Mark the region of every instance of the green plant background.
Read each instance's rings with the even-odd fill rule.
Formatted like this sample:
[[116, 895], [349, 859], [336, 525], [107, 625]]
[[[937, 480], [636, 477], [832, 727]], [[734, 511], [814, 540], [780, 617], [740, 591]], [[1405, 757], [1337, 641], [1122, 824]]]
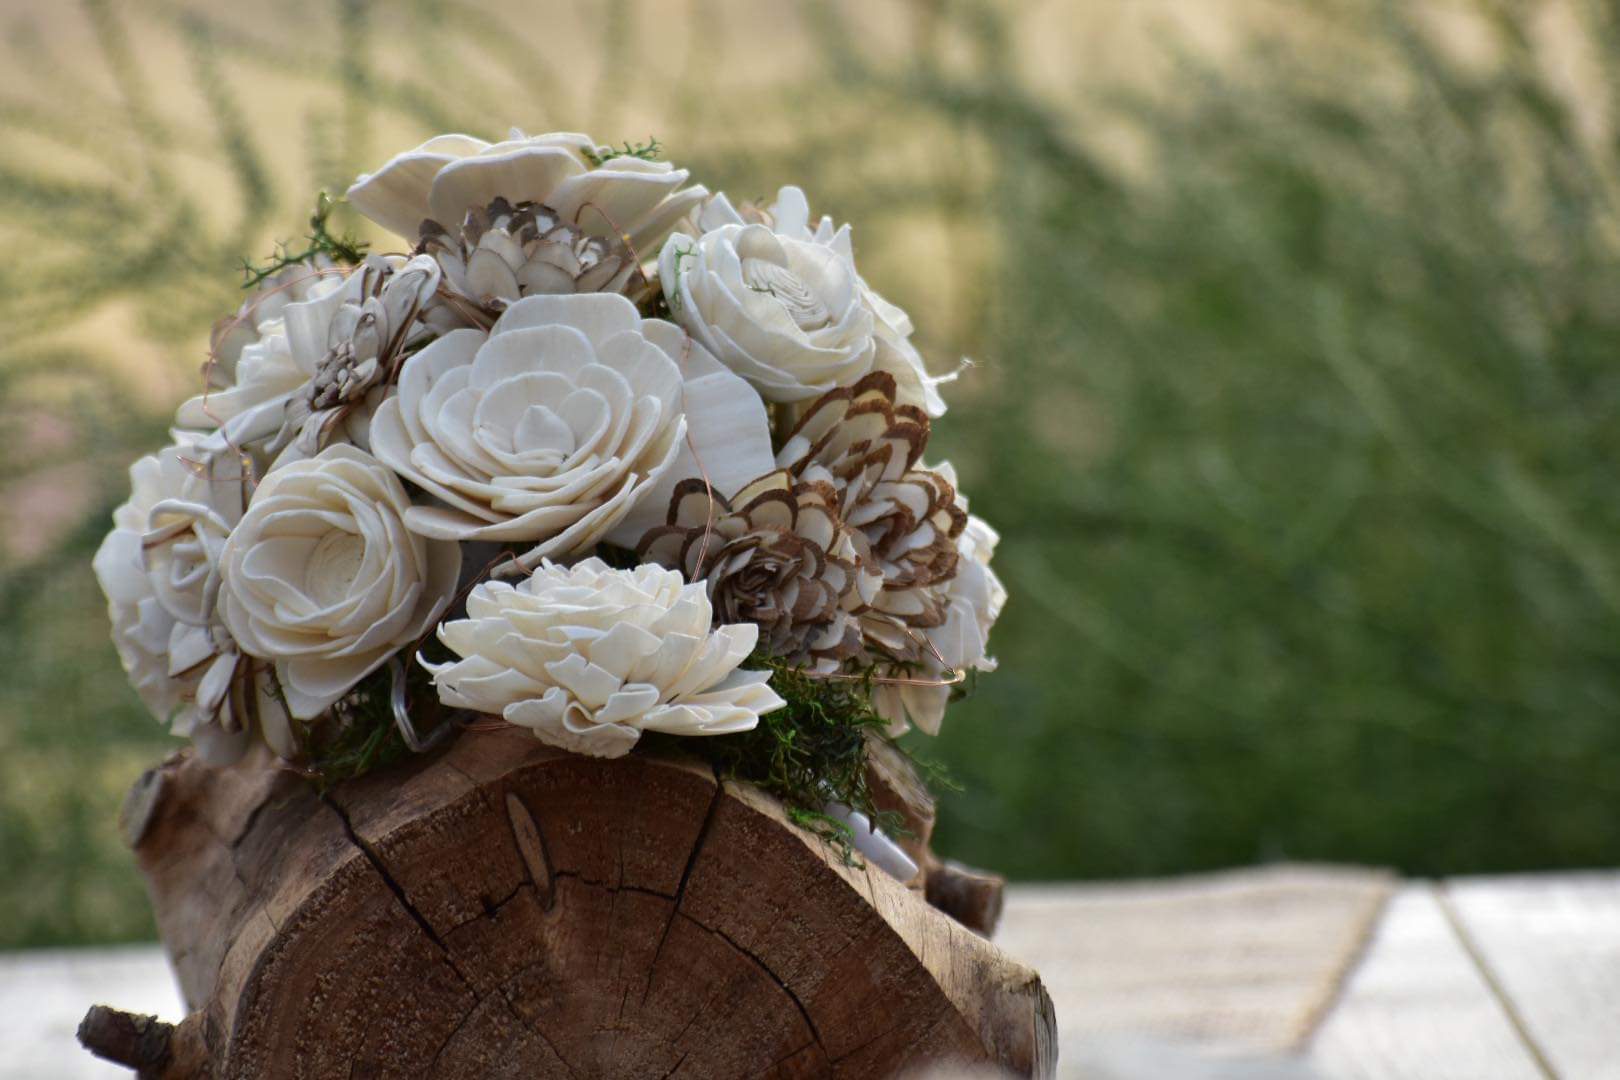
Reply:
[[943, 803], [939, 843], [949, 854], [1029, 879], [1156, 874], [1282, 858], [1361, 861], [1423, 874], [1613, 864], [1620, 846], [1620, 507], [1613, 478], [1620, 441], [1620, 223], [1616, 219], [1620, 10], [1600, 0], [1255, 3], [684, 0], [505, 7], [458, 0], [275, 0], [250, 6], [154, 1], [46, 6], [0, 0], [0, 570], [0, 947], [119, 940], [152, 934], [139, 884], [113, 825], [121, 791], [172, 742], [139, 707], [118, 670], [89, 563], [134, 455], [161, 442], [169, 410], [194, 384], [209, 323], [238, 304], [236, 265], [300, 230], [312, 196], [439, 130], [587, 129], [603, 140], [657, 138], [711, 185], [748, 198], [800, 182], [816, 207], [853, 221], [864, 274], [913, 313], [937, 370], [973, 356], [934, 444], [1005, 539], [996, 559], [1013, 597], [992, 644], [1003, 662], [928, 745], [965, 787]]

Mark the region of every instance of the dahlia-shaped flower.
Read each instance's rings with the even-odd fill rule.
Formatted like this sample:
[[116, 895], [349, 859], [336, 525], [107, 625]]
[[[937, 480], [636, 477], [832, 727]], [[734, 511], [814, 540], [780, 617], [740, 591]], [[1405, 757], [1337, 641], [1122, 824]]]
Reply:
[[797, 482], [780, 469], [749, 483], [729, 498], [710, 492], [700, 480], [683, 481], [671, 502], [667, 524], [648, 531], [638, 548], [639, 557], [681, 569], [689, 580], [703, 580], [719, 619], [727, 623], [746, 622], [760, 626], [764, 651], [790, 662], [830, 670], [864, 652], [859, 614], [872, 602], [883, 582], [880, 574], [862, 565], [854, 538], [837, 515], [837, 491], [825, 482]]
[[768, 673], [738, 669], [757, 643], [758, 629], [751, 624], [712, 626], [712, 611], [703, 582], [686, 583], [678, 572], [649, 565], [617, 571], [593, 557], [568, 568], [547, 562], [518, 584], [495, 581], [478, 584], [468, 597], [466, 618], [443, 623], [438, 636], [460, 659], [428, 667], [444, 704], [501, 716], [511, 723], [532, 729], [541, 740], [569, 750], [601, 757], [623, 756], [646, 730], [689, 736], [726, 734], [753, 729], [761, 715], [785, 704], [768, 685]]

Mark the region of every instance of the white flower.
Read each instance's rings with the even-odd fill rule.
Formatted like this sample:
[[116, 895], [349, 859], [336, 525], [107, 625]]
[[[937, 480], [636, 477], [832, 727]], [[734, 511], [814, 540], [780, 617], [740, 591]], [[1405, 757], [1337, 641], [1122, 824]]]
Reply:
[[243, 489], [237, 459], [209, 457], [197, 444], [197, 437], [180, 433], [175, 444], [137, 461], [130, 471], [132, 496], [114, 512], [115, 527], [95, 555], [94, 570], [108, 601], [115, 646], [138, 695], [158, 719], [170, 721], [174, 734], [192, 737], [206, 759], [221, 764], [235, 759], [247, 747], [248, 727], [231, 713], [229, 697], [240, 657], [234, 642], [217, 617], [220, 552], [241, 512]]
[[[337, 444], [313, 458], [288, 464], [264, 478], [222, 552], [222, 616], [244, 653], [273, 662], [289, 714], [298, 721], [315, 718], [397, 650], [424, 634], [448, 603], [456, 586], [461, 554], [456, 544], [426, 540], [403, 527], [408, 498], [400, 480], [363, 451]], [[260, 717], [272, 747], [286, 757], [297, 749], [285, 715], [275, 702], [260, 701]]]
[[528, 137], [514, 129], [509, 140], [494, 144], [461, 134], [442, 135], [394, 158], [375, 173], [361, 176], [348, 192], [348, 199], [362, 214], [393, 232], [415, 240], [425, 219], [458, 229], [469, 210], [486, 207], [499, 196], [514, 204], [531, 201], [549, 207], [564, 221], [591, 235], [609, 237], [627, 236], [633, 249], [653, 249], [708, 192], [700, 184], [681, 189], [689, 174], [664, 162], [601, 151], [585, 134], [555, 133]]
[[897, 403], [921, 408], [933, 418], [947, 411], [937, 387], [955, 376], [932, 377], [910, 338], [914, 328], [907, 314], [872, 290], [855, 270], [850, 226], [837, 227], [827, 215], [811, 226], [809, 205], [801, 188], [786, 185], [769, 208], [744, 207], [740, 212], [720, 193], [709, 199], [695, 218], [697, 239], [680, 233], [666, 241], [659, 268], [662, 287], [677, 319], [772, 401], [799, 402], [839, 386], [851, 385], [870, 370], [888, 371], [897, 381]]
[[[410, 358], [402, 368], [397, 395], [381, 403], [372, 421], [371, 441], [378, 458], [446, 505], [411, 507], [405, 521], [414, 532], [440, 539], [535, 543], [522, 565], [579, 552], [607, 537], [631, 547], [658, 521], [678, 478], [699, 473], [692, 446], [716, 483], [742, 483], [753, 468], [770, 469], [769, 435], [763, 407], [755, 394], [669, 323], [641, 319], [633, 304], [617, 294], [530, 296], [511, 304], [488, 335], [472, 328], [450, 332]], [[644, 511], [632, 517], [631, 510], [652, 495]]]
[[[874, 315], [877, 349], [874, 359], [874, 369], [889, 372], [897, 381], [896, 404], [920, 407], [931, 417], [938, 418], [946, 412], [946, 405], [938, 390], [939, 386], [955, 380], [956, 375], [931, 376], [920, 353], [909, 340], [914, 328], [906, 312], [882, 297], [862, 279], [858, 279], [864, 302]], [[777, 199], [764, 214], [778, 234], [802, 241], [812, 241], [833, 247], [849, 257], [853, 257], [848, 226], [837, 228], [829, 215], [823, 215], [812, 230], [810, 225], [811, 213], [804, 191], [795, 186], [785, 186], [779, 190]]]
[[[405, 346], [431, 331], [419, 318], [439, 282], [438, 264], [426, 255], [407, 260], [399, 256], [372, 256], [355, 269], [339, 273], [308, 267], [289, 269], [291, 286], [283, 294], [264, 294], [260, 302], [272, 315], [251, 308], [258, 334], [241, 347], [230, 367], [229, 383], [183, 403], [176, 417], [181, 427], [221, 430], [206, 445], [216, 449], [254, 447], [280, 434], [276, 449], [286, 444], [318, 408], [326, 420], [334, 391], [364, 393]], [[310, 441], [289, 460], [310, 456], [315, 431]]]
[[489, 582], [478, 585], [467, 599], [467, 618], [442, 624], [438, 637], [462, 659], [429, 666], [444, 704], [502, 716], [509, 722], [533, 729], [542, 741], [573, 751], [603, 757], [623, 756], [646, 730], [688, 735], [720, 735], [753, 729], [760, 715], [785, 705], [768, 684], [768, 673], [737, 669], [755, 646], [759, 630], [752, 623], [711, 628], [711, 609], [703, 582], [685, 583], [679, 572], [648, 565], [616, 571], [593, 557], [568, 569], [548, 562], [520, 583]]
[[856, 381], [872, 368], [877, 347], [874, 313], [864, 302], [845, 227], [831, 243], [779, 232], [766, 223], [746, 221], [721, 194], [707, 204], [697, 222], [704, 231], [696, 237], [676, 233], [665, 244], [659, 259], [659, 281], [676, 319], [698, 340], [772, 402], [797, 402]]
[[295, 355], [287, 321], [290, 308], [341, 291], [345, 277], [328, 266], [291, 266], [265, 283], [215, 337], [208, 389], [179, 406], [175, 420], [180, 427], [203, 430], [222, 428], [225, 438], [213, 441], [215, 445], [241, 447], [272, 435], [280, 428], [286, 402], [307, 383], [320, 356]]
[[[1000, 536], [986, 521], [970, 514], [965, 528], [957, 542], [958, 555], [956, 575], [933, 590], [944, 598], [946, 616], [942, 624], [924, 631], [930, 646], [917, 677], [923, 680], [942, 677], [947, 671], [993, 671], [998, 663], [987, 654], [989, 634], [1007, 599], [1006, 589], [989, 565]], [[880, 714], [891, 722], [891, 734], [903, 731], [908, 721], [927, 733], [937, 735], [950, 694], [950, 686], [879, 683], [874, 692], [874, 704]], [[946, 463], [936, 469], [946, 474], [954, 485], [955, 473]]]

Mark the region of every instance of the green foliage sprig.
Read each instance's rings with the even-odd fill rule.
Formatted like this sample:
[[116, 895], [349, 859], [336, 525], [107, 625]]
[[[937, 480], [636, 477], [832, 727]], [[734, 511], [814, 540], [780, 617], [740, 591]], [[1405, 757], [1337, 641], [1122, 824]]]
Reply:
[[877, 808], [867, 774], [867, 745], [870, 738], [882, 738], [888, 724], [873, 708], [871, 674], [857, 680], [820, 678], [771, 656], [755, 653], [741, 667], [771, 672], [771, 686], [786, 702], [785, 707], [762, 716], [753, 730], [736, 734], [696, 739], [657, 735], [643, 735], [642, 744], [654, 750], [664, 749], [694, 754], [713, 765], [723, 777], [752, 783], [783, 801], [790, 820], [837, 847], [848, 865], [860, 865], [851, 826], [823, 812], [827, 802], [839, 802], [865, 815], [871, 822], [891, 833], [904, 830], [900, 816]]
[[630, 157], [648, 161], [657, 160], [661, 155], [663, 148], [655, 136], [650, 136], [645, 144], [633, 144], [627, 140], [620, 148], [610, 144], [582, 151], [583, 156], [594, 166], [601, 166], [607, 161], [620, 157]]
[[318, 194], [315, 209], [310, 219], [310, 233], [306, 235], [307, 245], [301, 250], [294, 251], [286, 242], [278, 243], [276, 253], [261, 266], [244, 259], [243, 266], [244, 280], [243, 289], [254, 289], [287, 267], [309, 263], [323, 255], [342, 265], [356, 265], [363, 261], [368, 244], [349, 233], [333, 233], [329, 226], [331, 214], [340, 202], [323, 190]]

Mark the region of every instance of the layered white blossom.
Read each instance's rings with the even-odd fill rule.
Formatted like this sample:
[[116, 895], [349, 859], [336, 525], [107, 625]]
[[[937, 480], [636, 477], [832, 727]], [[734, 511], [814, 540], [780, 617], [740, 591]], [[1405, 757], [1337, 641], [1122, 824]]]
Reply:
[[114, 513], [115, 527], [99, 548], [92, 565], [108, 601], [115, 647], [136, 691], [155, 716], [171, 723], [172, 733], [193, 738], [206, 760], [220, 763], [236, 759], [248, 743], [247, 725], [231, 715], [230, 694], [240, 658], [232, 637], [219, 620], [220, 555], [227, 538], [241, 514], [244, 487], [237, 458], [213, 458], [198, 446], [198, 438], [181, 433], [175, 444], [137, 461], [130, 471], [132, 494]]
[[[922, 408], [932, 418], [945, 414], [946, 406], [938, 388], [956, 378], [955, 374], [936, 376], [929, 375], [924, 359], [910, 340], [914, 327], [907, 312], [878, 295], [863, 279], [859, 279], [863, 300], [874, 316], [874, 334], [876, 342], [873, 370], [888, 371], [897, 381], [896, 403]], [[837, 227], [830, 216], [824, 215], [811, 226], [811, 213], [805, 193], [797, 186], [785, 186], [779, 190], [776, 200], [765, 213], [775, 231], [784, 236], [826, 244], [852, 256], [849, 226]]]
[[424, 635], [447, 605], [456, 587], [461, 558], [458, 545], [426, 539], [406, 530], [403, 518], [410, 502], [398, 478], [363, 451], [340, 443], [309, 459], [291, 463], [265, 477], [222, 551], [221, 615], [245, 654], [273, 662], [284, 702], [261, 701], [259, 709], [266, 736], [277, 752], [289, 757], [298, 749], [289, 719], [307, 720], [318, 716], [397, 650]]
[[768, 684], [768, 673], [738, 669], [757, 643], [758, 629], [752, 623], [711, 628], [712, 611], [703, 582], [686, 583], [679, 572], [648, 565], [619, 571], [592, 557], [568, 569], [548, 562], [519, 583], [489, 582], [478, 585], [467, 599], [467, 618], [443, 623], [438, 637], [461, 658], [429, 667], [444, 704], [501, 716], [511, 723], [532, 729], [542, 741], [573, 751], [603, 757], [623, 756], [646, 730], [689, 736], [726, 734], [753, 729], [760, 716], [785, 704]]
[[[671, 324], [642, 318], [629, 300], [610, 293], [527, 297], [511, 304], [489, 333], [471, 329], [453, 331], [412, 356], [402, 368], [397, 394], [380, 404], [372, 421], [371, 441], [378, 458], [437, 499], [440, 504], [411, 507], [405, 519], [414, 532], [438, 539], [532, 544], [520, 562], [530, 568], [544, 558], [577, 554], [607, 537], [631, 547], [659, 519], [678, 478], [700, 472], [699, 456], [710, 474], [728, 481], [770, 461], [767, 423], [759, 398]], [[651, 495], [653, 501], [634, 517], [632, 510]]]
[[[341, 273], [306, 266], [304, 277], [290, 276], [292, 300], [273, 293], [262, 298], [274, 315], [263, 319], [255, 308], [250, 315], [258, 335], [241, 347], [231, 365], [229, 384], [193, 398], [180, 407], [176, 421], [183, 427], [220, 430], [208, 444], [215, 449], [255, 448], [269, 443], [276, 451], [303, 434], [299, 449], [288, 461], [312, 455], [336, 406], [354, 404], [384, 376], [403, 348], [434, 332], [420, 317], [438, 285], [440, 271], [434, 259], [424, 255], [408, 260], [399, 256], [370, 256], [359, 266]], [[355, 425], [344, 433], [364, 447], [364, 425]]]
[[219, 429], [223, 435], [214, 445], [241, 447], [269, 437], [280, 429], [287, 402], [309, 381], [319, 357], [306, 346], [296, 352], [288, 324], [289, 311], [342, 290], [345, 276], [327, 264], [289, 267], [263, 284], [215, 335], [206, 391], [182, 403], [175, 416], [179, 427], [202, 430]]
[[[988, 637], [1007, 599], [1006, 589], [989, 565], [1000, 536], [986, 521], [970, 514], [965, 528], [957, 541], [958, 558], [955, 575], [932, 590], [945, 601], [945, 617], [942, 624], [923, 631], [929, 644], [921, 670], [913, 674], [919, 680], [940, 679], [950, 671], [993, 671], [998, 662], [988, 655]], [[891, 723], [891, 731], [898, 734], [909, 722], [930, 735], [938, 733], [950, 695], [950, 685], [879, 684], [875, 687], [874, 704], [880, 714]], [[946, 464], [937, 467], [955, 484], [954, 471]]]
[[514, 128], [508, 140], [494, 144], [458, 133], [439, 136], [393, 158], [375, 173], [361, 176], [348, 192], [348, 200], [364, 215], [398, 235], [415, 240], [425, 219], [453, 228], [459, 227], [467, 213], [502, 197], [511, 203], [534, 202], [550, 208], [562, 220], [593, 236], [628, 237], [633, 249], [650, 252], [708, 193], [701, 185], [683, 187], [690, 173], [665, 162], [610, 152], [583, 134], [559, 132], [528, 137]]
[[919, 407], [935, 418], [946, 411], [937, 387], [951, 378], [930, 376], [921, 355], [909, 339], [914, 329], [908, 315], [872, 290], [856, 271], [850, 229], [823, 215], [812, 228], [808, 203], [801, 189], [787, 185], [768, 208], [735, 208], [722, 193], [708, 200], [692, 222], [696, 236], [677, 234], [666, 241], [659, 263], [660, 282], [674, 314], [688, 330], [774, 402], [798, 402], [854, 382], [871, 370], [888, 371], [897, 380], [897, 403]]
[[771, 401], [789, 403], [816, 397], [832, 388], [853, 383], [872, 368], [877, 347], [874, 313], [864, 302], [845, 227], [831, 243], [779, 232], [763, 221], [746, 221], [721, 194], [709, 202], [699, 216], [700, 235], [674, 234], [665, 244], [659, 259], [659, 281], [675, 317], [688, 332]]

